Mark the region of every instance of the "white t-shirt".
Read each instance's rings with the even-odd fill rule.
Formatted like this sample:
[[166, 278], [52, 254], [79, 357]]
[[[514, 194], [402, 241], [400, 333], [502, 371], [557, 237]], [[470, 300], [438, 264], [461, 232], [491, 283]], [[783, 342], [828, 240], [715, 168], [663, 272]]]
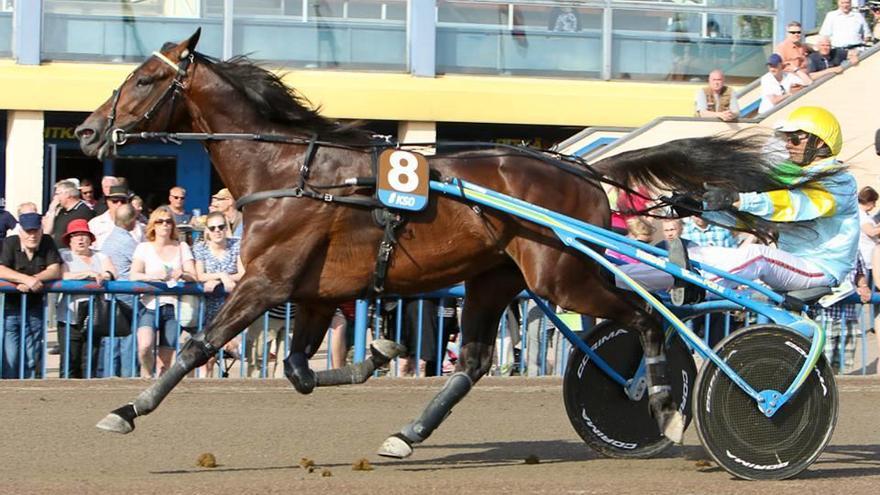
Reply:
[[830, 37], [832, 47], [845, 47], [862, 43], [864, 39], [870, 32], [867, 24], [863, 15], [855, 10], [851, 10], [848, 14], [844, 14], [841, 10], [838, 9], [827, 13], [820, 29], [820, 35]]
[[[878, 238], [869, 236], [860, 230], [859, 241], [859, 252], [865, 264], [870, 267], [872, 260], [873, 251], [877, 242]], [[863, 209], [859, 208], [859, 223], [860, 229], [863, 224], [868, 224], [872, 227], [876, 226], [876, 223], [872, 217]]]
[[[165, 261], [160, 258], [153, 243], [151, 242], [143, 242], [136, 247], [133, 256], [133, 260], [141, 260], [144, 264], [144, 273], [149, 274], [163, 272], [169, 273], [177, 269], [181, 269], [182, 265], [187, 261], [194, 259], [190, 247], [185, 243], [179, 243], [179, 247], [178, 254], [171, 261]], [[142, 295], [142, 301], [145, 307], [149, 309], [155, 309], [155, 297], [150, 295]], [[177, 301], [177, 296], [160, 296], [160, 304], [171, 304], [176, 305]]]
[[776, 105], [767, 96], [778, 96], [790, 94], [792, 85], [802, 83], [797, 77], [790, 73], [784, 71], [781, 81], [777, 80], [772, 73], [768, 72], [760, 78], [761, 93], [762, 97], [758, 113], [764, 113], [772, 109]]

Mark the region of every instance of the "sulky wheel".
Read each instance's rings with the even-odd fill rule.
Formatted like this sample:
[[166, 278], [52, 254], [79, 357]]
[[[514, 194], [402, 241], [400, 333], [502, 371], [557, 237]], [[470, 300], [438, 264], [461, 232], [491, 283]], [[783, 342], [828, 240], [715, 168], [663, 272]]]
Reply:
[[[837, 419], [838, 399], [834, 377], [823, 355], [798, 392], [770, 419], [757, 408], [757, 403], [737, 386], [712, 361], [706, 361], [696, 383], [694, 397], [694, 414], [700, 438], [706, 449], [719, 465], [737, 477], [754, 480], [785, 479], [797, 475], [816, 460], [830, 440]], [[810, 341], [785, 327], [774, 325], [759, 325], [746, 328], [731, 334], [716, 346], [716, 352], [732, 369], [756, 391], [774, 390], [783, 393], [789, 386], [805, 361], [810, 347]]]
[[[673, 444], [662, 435], [649, 409], [647, 394], [643, 386], [635, 401], [628, 396], [621, 385], [614, 381], [581, 351], [573, 347], [564, 376], [563, 391], [565, 406], [570, 421], [576, 431], [591, 448], [606, 456], [616, 458], [648, 458], [656, 455]], [[643, 354], [638, 332], [626, 329], [611, 320], [598, 325], [583, 338], [614, 369], [626, 379], [633, 377], [638, 369]], [[696, 369], [690, 353], [677, 336], [667, 341], [666, 352], [673, 395], [688, 424], [690, 420], [690, 395], [696, 375]]]

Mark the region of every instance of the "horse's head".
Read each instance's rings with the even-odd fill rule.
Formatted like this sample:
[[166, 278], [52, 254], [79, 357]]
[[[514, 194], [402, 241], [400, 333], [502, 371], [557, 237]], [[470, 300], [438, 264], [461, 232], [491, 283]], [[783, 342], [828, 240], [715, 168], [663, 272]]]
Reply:
[[102, 159], [113, 156], [117, 144], [121, 144], [122, 134], [127, 132], [150, 131], [158, 132], [167, 131], [181, 122], [186, 115], [186, 106], [182, 104], [183, 94], [187, 86], [187, 80], [192, 70], [194, 51], [200, 35], [200, 28], [188, 39], [178, 44], [167, 43], [160, 52], [156, 52], [129, 75], [119, 88], [76, 129], [75, 133], [85, 154]]

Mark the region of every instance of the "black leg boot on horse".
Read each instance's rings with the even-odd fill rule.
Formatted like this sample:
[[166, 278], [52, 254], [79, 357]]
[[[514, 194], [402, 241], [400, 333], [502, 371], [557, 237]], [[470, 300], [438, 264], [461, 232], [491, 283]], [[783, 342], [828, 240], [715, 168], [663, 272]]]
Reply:
[[309, 394], [317, 387], [356, 384], [362, 383], [371, 377], [374, 371], [405, 352], [405, 347], [387, 339], [380, 339], [371, 343], [371, 355], [361, 363], [349, 365], [342, 368], [315, 372], [309, 368], [308, 361], [315, 353], [323, 340], [336, 306], [332, 305], [315, 306], [297, 305], [291, 351], [284, 363], [285, 375], [297, 391], [303, 394]]
[[[97, 429], [124, 434], [129, 433], [135, 429], [134, 419], [152, 412], [181, 380], [191, 371], [204, 364], [224, 345], [261, 314], [286, 299], [281, 287], [275, 286], [262, 276], [245, 276], [239, 284], [237, 290], [232, 293], [215, 318], [213, 326], [189, 340], [182, 348], [174, 364], [149, 387], [132, 402], [114, 410], [97, 423]], [[267, 293], [282, 294], [280, 298], [263, 298], [257, 305], [243, 294], [269, 294]]]
[[681, 443], [686, 425], [685, 417], [677, 408], [673, 398], [672, 389], [667, 370], [667, 363], [663, 347], [663, 333], [662, 326], [659, 321], [652, 317], [650, 313], [642, 313], [643, 317], [634, 319], [630, 324], [641, 330], [639, 334], [643, 349], [644, 356], [649, 407], [661, 433], [674, 443]]
[[462, 313], [462, 336], [463, 340], [459, 365], [464, 367], [449, 377], [443, 388], [430, 402], [417, 419], [407, 425], [399, 432], [387, 438], [376, 453], [381, 456], [395, 458], [406, 458], [412, 454], [414, 445], [425, 441], [449, 415], [456, 404], [466, 396], [474, 384], [490, 370], [494, 355], [494, 345], [501, 315], [507, 305], [525, 286], [519, 271], [502, 268], [466, 282], [467, 295]]

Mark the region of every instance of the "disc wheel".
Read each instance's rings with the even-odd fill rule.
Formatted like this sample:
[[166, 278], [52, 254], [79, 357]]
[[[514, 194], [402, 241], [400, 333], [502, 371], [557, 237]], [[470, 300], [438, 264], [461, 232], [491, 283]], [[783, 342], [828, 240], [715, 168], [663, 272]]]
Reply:
[[[650, 410], [646, 390], [635, 401], [627, 395], [623, 387], [611, 378], [576, 346], [571, 351], [563, 382], [563, 394], [567, 414], [572, 425], [581, 438], [593, 449], [606, 456], [614, 458], [649, 458], [657, 455], [672, 445], [671, 441], [662, 435]], [[598, 325], [582, 339], [625, 379], [633, 378], [644, 356], [637, 331], [625, 328], [613, 321], [607, 321]], [[676, 335], [667, 342], [665, 351], [673, 396], [688, 425], [690, 421], [690, 395], [696, 376], [696, 368], [688, 350]]]
[[[710, 360], [706, 360], [695, 385], [694, 412], [698, 434], [705, 448], [718, 464], [736, 477], [753, 480], [784, 479], [797, 475], [817, 459], [831, 438], [838, 414], [838, 396], [833, 374], [823, 355], [797, 393], [769, 419], [759, 410], [756, 401], [749, 396]], [[759, 325], [741, 329], [717, 344], [715, 351], [736, 373], [756, 391], [773, 390], [783, 394], [797, 375], [809, 352], [810, 341], [781, 325]]]

